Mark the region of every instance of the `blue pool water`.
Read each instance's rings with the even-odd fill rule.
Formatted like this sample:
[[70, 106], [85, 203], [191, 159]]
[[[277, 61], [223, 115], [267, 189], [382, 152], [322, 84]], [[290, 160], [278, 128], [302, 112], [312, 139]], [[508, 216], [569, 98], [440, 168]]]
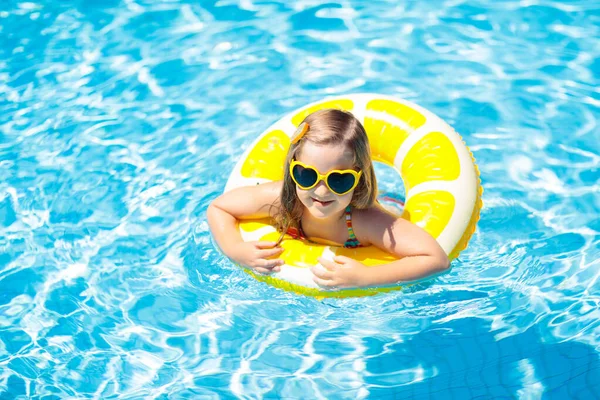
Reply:
[[[71, 398], [176, 399], [199, 398], [519, 398], [600, 399], [600, 45], [600, 7], [596, 1], [349, 1], [325, 3], [317, 0], [281, 1], [88, 0], [27, 2], [3, 0], [0, 7], [0, 398]], [[485, 205], [475, 237], [448, 274], [405, 291], [368, 298], [319, 301], [290, 294], [255, 281], [224, 258], [213, 246], [205, 219], [207, 204], [222, 191], [235, 161], [261, 131], [289, 111], [325, 96], [374, 91], [411, 100], [442, 116], [462, 134], [481, 167]], [[381, 178], [382, 190], [393, 193], [397, 182]]]

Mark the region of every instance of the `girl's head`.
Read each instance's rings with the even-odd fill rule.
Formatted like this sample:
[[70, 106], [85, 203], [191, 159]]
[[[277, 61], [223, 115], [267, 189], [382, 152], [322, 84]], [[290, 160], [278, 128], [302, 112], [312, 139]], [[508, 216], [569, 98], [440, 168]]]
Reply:
[[[350, 204], [356, 208], [368, 208], [374, 204], [377, 194], [377, 187], [367, 135], [362, 125], [351, 113], [335, 109], [318, 110], [303, 119], [308, 126], [308, 130], [300, 140], [290, 146], [284, 167], [284, 176], [279, 214], [275, 215], [278, 228], [283, 231], [289, 226], [297, 227], [305, 207], [316, 218], [325, 218], [340, 213]], [[300, 162], [300, 170], [311, 167], [315, 170], [307, 173], [317, 176], [314, 172], [325, 175], [334, 170], [353, 170], [360, 174], [357, 185], [347, 193], [339, 194], [331, 190], [323, 179], [314, 186], [305, 190], [295, 183], [290, 173], [290, 164], [295, 161]], [[328, 182], [334, 190], [339, 190], [333, 183], [338, 178], [353, 180], [351, 173], [344, 176], [335, 175]]]

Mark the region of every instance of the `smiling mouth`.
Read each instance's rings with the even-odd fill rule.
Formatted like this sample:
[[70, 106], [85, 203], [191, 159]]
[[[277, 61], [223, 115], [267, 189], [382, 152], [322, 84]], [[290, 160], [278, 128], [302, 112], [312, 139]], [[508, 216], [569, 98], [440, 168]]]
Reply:
[[321, 201], [314, 198], [312, 198], [313, 202], [314, 202], [320, 205], [325, 206], [331, 204], [333, 201], [334, 200], [330, 201]]

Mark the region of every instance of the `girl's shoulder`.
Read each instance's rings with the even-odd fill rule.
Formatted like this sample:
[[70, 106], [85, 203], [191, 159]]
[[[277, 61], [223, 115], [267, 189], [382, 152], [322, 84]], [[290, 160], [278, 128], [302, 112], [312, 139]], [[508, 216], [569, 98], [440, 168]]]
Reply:
[[374, 206], [363, 209], [352, 208], [352, 222], [353, 228], [357, 237], [361, 243], [369, 244], [373, 242], [373, 235], [379, 236], [382, 230], [387, 230], [393, 227], [401, 219], [399, 215], [396, 215], [386, 210], [380, 205], [377, 202]]
[[241, 193], [243, 195], [247, 194], [247, 197], [242, 197], [247, 201], [252, 200], [250, 199], [260, 200], [260, 202], [271, 204], [277, 203], [280, 198], [281, 194], [282, 185], [282, 181], [273, 181], [246, 187], [246, 190]]
[[256, 188], [266, 193], [273, 195], [277, 197], [280, 195], [282, 187], [283, 181], [281, 180], [277, 180], [279, 181], [273, 181], [260, 184], [256, 185]]
[[352, 208], [352, 219], [360, 223], [371, 223], [374, 221], [394, 221], [400, 217], [400, 215], [396, 215], [387, 210], [378, 203], [376, 203], [372, 206], [364, 209]]
[[373, 245], [373, 228], [375, 225], [380, 226], [391, 226], [396, 218], [382, 208], [377, 203], [371, 207], [365, 208], [352, 208], [352, 228], [359, 242], [366, 246]]
[[212, 202], [213, 205], [226, 211], [238, 219], [250, 217], [257, 218], [263, 218], [271, 216], [271, 207], [277, 205], [280, 195], [282, 185], [281, 181], [275, 181], [256, 185], [240, 187], [236, 188], [224, 193]]
[[376, 206], [361, 210], [353, 210], [353, 224], [356, 228], [355, 233], [360, 242], [366, 245], [373, 245], [399, 258], [409, 256], [429, 254], [440, 254], [443, 250], [432, 236], [422, 228], [406, 219], [385, 209], [380, 204]]
[[224, 193], [222, 196], [234, 196], [238, 198], [242, 197], [245, 195], [252, 197], [256, 197], [265, 200], [276, 200], [280, 195], [282, 187], [282, 181], [273, 181], [269, 182], [253, 185], [243, 186], [236, 188]]

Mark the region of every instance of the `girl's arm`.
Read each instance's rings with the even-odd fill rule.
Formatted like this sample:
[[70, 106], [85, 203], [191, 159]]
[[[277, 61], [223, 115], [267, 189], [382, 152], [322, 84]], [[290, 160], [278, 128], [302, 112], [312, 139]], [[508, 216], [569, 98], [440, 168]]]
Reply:
[[384, 210], [380, 205], [365, 211], [365, 215], [360, 215], [358, 219], [359, 226], [358, 230], [364, 233], [366, 240], [375, 246], [401, 259], [390, 263], [369, 269], [369, 276], [367, 280], [367, 286], [375, 286], [417, 280], [446, 271], [450, 266], [450, 262], [446, 254], [437, 241], [428, 233], [418, 226], [404, 219], [398, 217]]
[[281, 253], [283, 249], [275, 246], [275, 242], [244, 242], [238, 228], [238, 221], [244, 219], [253, 219], [266, 218], [270, 216], [270, 208], [280, 196], [281, 182], [271, 182], [259, 185], [238, 188], [223, 194], [210, 203], [207, 212], [208, 223], [213, 237], [224, 254], [238, 263], [262, 273], [269, 273], [277, 270], [284, 261], [277, 259], [267, 259]]
[[375, 207], [368, 210], [356, 212], [353, 220], [359, 241], [370, 244], [388, 252], [400, 259], [393, 262], [375, 267], [367, 267], [355, 260], [342, 256], [336, 256], [333, 262], [319, 259], [324, 269], [312, 268], [316, 276], [315, 280], [319, 285], [327, 287], [358, 287], [381, 286], [417, 280], [446, 271], [450, 265], [448, 257], [434, 238], [422, 229], [410, 222], [395, 216], [380, 207]]

